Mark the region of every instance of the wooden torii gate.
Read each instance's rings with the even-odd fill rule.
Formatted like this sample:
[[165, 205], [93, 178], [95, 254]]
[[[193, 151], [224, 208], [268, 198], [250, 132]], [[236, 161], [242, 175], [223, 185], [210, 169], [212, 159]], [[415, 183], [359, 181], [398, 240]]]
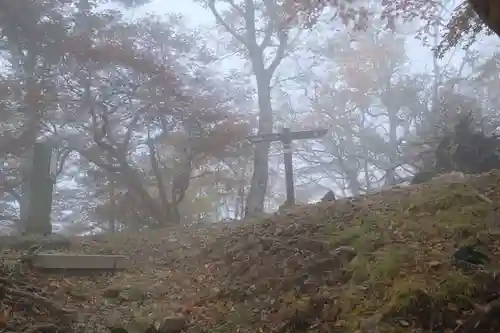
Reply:
[[283, 156], [285, 168], [286, 190], [286, 205], [290, 206], [295, 204], [294, 180], [293, 177], [292, 148], [292, 140], [298, 140], [318, 138], [323, 136], [329, 131], [326, 129], [306, 130], [300, 131], [290, 131], [290, 128], [283, 128], [282, 133], [272, 133], [253, 136], [248, 136], [247, 139], [254, 144], [261, 142], [268, 142], [281, 141], [283, 145]]

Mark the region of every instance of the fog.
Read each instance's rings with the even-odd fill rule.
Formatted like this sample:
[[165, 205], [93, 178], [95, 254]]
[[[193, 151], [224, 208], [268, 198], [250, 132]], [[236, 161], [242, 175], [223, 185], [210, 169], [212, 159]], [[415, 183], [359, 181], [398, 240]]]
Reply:
[[[125, 1], [105, 4], [82, 1], [72, 12], [55, 4], [44, 13], [46, 19], [33, 26], [28, 21], [15, 23], [23, 29], [10, 31], [7, 20], [3, 29], [5, 41], [2, 52], [4, 162], [3, 166], [5, 223], [12, 227], [20, 219], [22, 167], [27, 148], [35, 139], [50, 138], [54, 143], [60, 166], [55, 184], [52, 218], [57, 229], [72, 234], [95, 230], [140, 229], [151, 224], [214, 222], [227, 219], [240, 219], [246, 214], [276, 211], [285, 201], [286, 193], [282, 142], [252, 145], [245, 137], [261, 133], [280, 132], [283, 127], [299, 130], [327, 129], [325, 137], [293, 141], [294, 189], [297, 203], [315, 203], [331, 188], [338, 198], [362, 195], [408, 181], [422, 166], [418, 158], [421, 142], [429, 136], [436, 124], [446, 123], [451, 114], [466, 106], [480, 117], [496, 118], [497, 79], [492, 73], [497, 71], [496, 36], [479, 35], [476, 42], [467, 47], [467, 34], [438, 59], [433, 50], [449, 40], [447, 24], [457, 3], [449, 2], [439, 11], [440, 21], [429, 26], [425, 16], [407, 22], [397, 18], [394, 30], [388, 29], [380, 14], [385, 9], [374, 2], [364, 4], [373, 11], [362, 30], [333, 17], [336, 9], [325, 9], [315, 25], [305, 27], [296, 19], [283, 23], [278, 14], [264, 11], [269, 7], [264, 1], [257, 6], [255, 21], [249, 26], [237, 4], [217, 2], [213, 11], [197, 2], [148, 1], [132, 6]], [[253, 37], [244, 32], [254, 24], [256, 29]]]

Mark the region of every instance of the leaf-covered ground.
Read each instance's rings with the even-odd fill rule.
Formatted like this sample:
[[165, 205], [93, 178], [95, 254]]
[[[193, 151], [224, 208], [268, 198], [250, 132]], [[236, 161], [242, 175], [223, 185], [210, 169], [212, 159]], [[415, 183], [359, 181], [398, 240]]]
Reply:
[[[117, 253], [130, 255], [134, 266], [128, 271], [113, 275], [86, 277], [38, 277], [52, 283], [66, 286], [66, 294], [79, 313], [89, 332], [104, 331], [106, 326], [124, 325], [130, 333], [143, 333], [146, 327], [156, 320], [167, 319], [168, 333], [174, 333], [182, 328], [187, 332], [415, 332], [497, 332], [500, 327], [495, 301], [500, 285], [496, 272], [500, 270], [500, 171], [458, 181], [436, 180], [430, 183], [389, 189], [364, 197], [298, 207], [271, 217], [231, 225], [222, 223], [207, 227], [195, 227], [74, 240], [74, 250], [92, 253]], [[481, 241], [492, 261], [486, 268], [456, 266], [451, 258], [457, 247]]]

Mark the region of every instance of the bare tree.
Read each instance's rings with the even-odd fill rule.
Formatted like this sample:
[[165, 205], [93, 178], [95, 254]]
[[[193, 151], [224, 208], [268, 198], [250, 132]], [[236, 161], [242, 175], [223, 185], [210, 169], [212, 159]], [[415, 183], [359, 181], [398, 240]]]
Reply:
[[[273, 111], [271, 101], [271, 80], [276, 70], [286, 55], [287, 46], [290, 42], [289, 33], [289, 20], [284, 19], [282, 3], [276, 0], [266, 0], [262, 1], [244, 0], [238, 3], [232, 0], [219, 1], [213, 0], [204, 1], [213, 14], [218, 24], [226, 30], [238, 44], [251, 64], [257, 87], [259, 113], [258, 134], [270, 133], [273, 128]], [[268, 165], [269, 143], [263, 142], [255, 146], [251, 187], [247, 196], [246, 215], [250, 215], [262, 212], [268, 183]], [[216, 3], [224, 3], [230, 7], [223, 11], [216, 7]], [[239, 27], [234, 25], [234, 20], [242, 22]], [[269, 54], [274, 50], [273, 55]]]

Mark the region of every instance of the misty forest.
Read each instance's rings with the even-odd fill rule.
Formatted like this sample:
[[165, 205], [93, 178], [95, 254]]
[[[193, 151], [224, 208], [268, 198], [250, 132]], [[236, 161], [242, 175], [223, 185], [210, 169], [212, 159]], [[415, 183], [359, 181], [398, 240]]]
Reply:
[[395, 0], [391, 1], [343, 0], [183, 0], [158, 1], [148, 0], [1, 0], [0, 5], [0, 159], [0, 259], [0, 333], [33, 333], [108, 332], [112, 333], [353, 332], [367, 333], [402, 332], [497, 332], [500, 328], [500, 111], [500, 5], [493, 0]]

